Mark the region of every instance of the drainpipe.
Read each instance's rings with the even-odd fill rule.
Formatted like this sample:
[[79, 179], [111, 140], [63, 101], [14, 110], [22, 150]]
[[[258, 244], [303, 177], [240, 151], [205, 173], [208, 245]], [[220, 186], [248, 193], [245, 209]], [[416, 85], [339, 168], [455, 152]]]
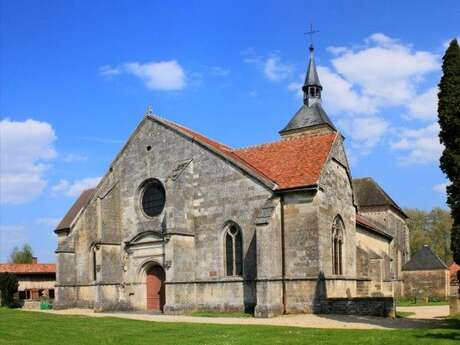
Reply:
[[286, 273], [285, 260], [285, 229], [284, 208], [284, 197], [282, 194], [280, 197], [280, 206], [281, 228], [281, 249], [282, 277], [282, 298], [283, 310], [283, 314], [286, 314], [286, 284], [285, 277]]

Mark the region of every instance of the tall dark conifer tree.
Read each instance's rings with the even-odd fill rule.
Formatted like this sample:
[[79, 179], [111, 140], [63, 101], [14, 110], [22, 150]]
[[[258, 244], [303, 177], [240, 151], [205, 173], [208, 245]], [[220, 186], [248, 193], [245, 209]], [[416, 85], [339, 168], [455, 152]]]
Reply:
[[[447, 202], [451, 209], [453, 220], [453, 225], [451, 233], [451, 246], [454, 261], [460, 264], [460, 49], [457, 40], [453, 39], [450, 44], [444, 55], [442, 69], [443, 75], [439, 84], [438, 103], [438, 110], [440, 129], [440, 140], [445, 146], [440, 162], [440, 166], [451, 182], [447, 189]], [[460, 271], [458, 275], [460, 279]]]

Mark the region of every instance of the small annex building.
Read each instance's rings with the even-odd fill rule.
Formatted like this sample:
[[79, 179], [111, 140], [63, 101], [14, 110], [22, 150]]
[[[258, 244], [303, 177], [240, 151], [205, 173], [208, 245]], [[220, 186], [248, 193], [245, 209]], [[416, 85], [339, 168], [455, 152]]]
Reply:
[[395, 290], [401, 278], [401, 267], [409, 257], [408, 229], [404, 212], [372, 178], [353, 180], [342, 135], [322, 107], [322, 90], [311, 45], [309, 63], [302, 91], [304, 97], [299, 109], [279, 132], [280, 138], [275, 141], [245, 148], [233, 148], [157, 115], [150, 109], [110, 165], [97, 187], [84, 192], [69, 210], [55, 230], [58, 236], [57, 257], [57, 279], [55, 308], [85, 307], [97, 310], [147, 310], [175, 314], [198, 310], [233, 311], [252, 310], [257, 318], [289, 313], [335, 313], [387, 315], [392, 312]]
[[432, 249], [429, 245], [425, 245], [414, 253], [409, 261], [402, 267], [403, 273], [403, 296], [407, 298], [420, 298], [425, 299], [436, 298], [444, 300], [448, 299], [450, 292], [450, 273], [447, 266]]
[[55, 292], [56, 270], [56, 264], [49, 264], [37, 263], [37, 259], [35, 257], [33, 263], [29, 264], [11, 264], [13, 263], [0, 264], [0, 273], [11, 273], [17, 276], [19, 285], [15, 298], [24, 301], [38, 301], [43, 296], [47, 296], [51, 299], [54, 299]]

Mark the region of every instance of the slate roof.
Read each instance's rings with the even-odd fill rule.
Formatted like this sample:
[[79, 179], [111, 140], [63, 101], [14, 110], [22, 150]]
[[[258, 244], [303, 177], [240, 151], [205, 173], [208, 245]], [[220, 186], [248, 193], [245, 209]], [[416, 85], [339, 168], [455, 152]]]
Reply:
[[397, 204], [382, 188], [379, 184], [370, 177], [366, 177], [364, 178], [359, 178], [353, 179], [353, 188], [355, 195], [355, 199], [359, 207], [374, 206], [389, 206], [394, 208], [404, 216], [402, 217], [409, 218], [404, 212]]
[[447, 270], [448, 268], [444, 262], [440, 259], [428, 245], [424, 245], [424, 246], [413, 254], [411, 258], [407, 263], [403, 265], [402, 269], [403, 271], [426, 270]]
[[78, 199], [77, 199], [57, 226], [55, 231], [70, 229], [71, 225], [80, 212], [86, 205], [92, 197], [96, 189], [97, 188], [91, 188], [93, 189], [88, 189], [82, 192]]
[[310, 51], [310, 59], [306, 77], [304, 84], [305, 85], [309, 85], [320, 86], [321, 88], [321, 83], [320, 83], [316, 67], [316, 63], [315, 65], [313, 50], [314, 51], [312, 44], [309, 49]]
[[279, 133], [282, 134], [286, 133], [286, 132], [302, 128], [309, 127], [317, 126], [325, 124], [330, 126], [333, 130], [337, 131], [337, 130], [319, 102], [316, 102], [310, 106], [304, 104], [301, 107], [289, 122]]
[[373, 221], [358, 213], [356, 215], [356, 224], [361, 226], [371, 231], [389, 239], [393, 239], [393, 237], [391, 234], [384, 230], [384, 226], [377, 224]]
[[41, 264], [37, 263], [35, 264], [0, 264], [0, 273], [13, 273], [18, 275], [25, 274], [56, 274], [56, 264]]

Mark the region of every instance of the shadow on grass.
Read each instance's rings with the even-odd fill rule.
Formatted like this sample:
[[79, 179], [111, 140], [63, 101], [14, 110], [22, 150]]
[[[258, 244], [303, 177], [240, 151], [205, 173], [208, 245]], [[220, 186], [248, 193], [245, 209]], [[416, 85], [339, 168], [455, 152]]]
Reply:
[[391, 329], [400, 329], [423, 328], [451, 328], [450, 326], [454, 320], [440, 319], [442, 320], [407, 318], [394, 318], [396, 319], [382, 317], [370, 316], [348, 315], [322, 314], [316, 315], [323, 318], [350, 324], [351, 323], [368, 324]]
[[439, 333], [426, 333], [422, 335], [418, 335], [415, 337], [420, 338], [430, 338], [434, 340], [449, 340], [460, 341], [460, 329], [459, 332]]

